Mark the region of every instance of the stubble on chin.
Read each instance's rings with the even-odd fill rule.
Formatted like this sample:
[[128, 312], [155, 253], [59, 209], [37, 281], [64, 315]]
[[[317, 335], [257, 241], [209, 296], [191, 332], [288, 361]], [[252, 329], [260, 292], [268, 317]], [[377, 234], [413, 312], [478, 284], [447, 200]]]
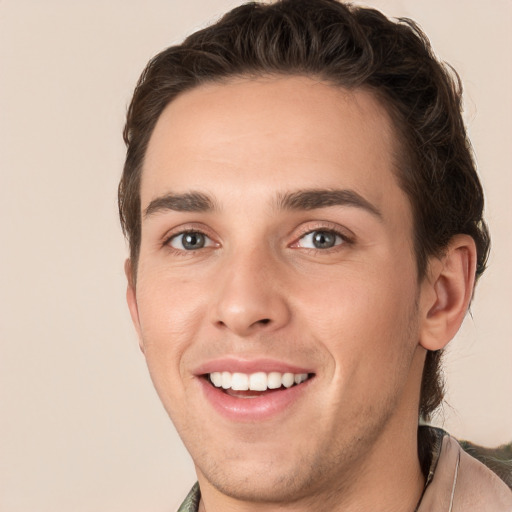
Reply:
[[234, 460], [228, 455], [215, 459], [204, 449], [202, 456], [196, 459], [196, 470], [200, 482], [208, 482], [217, 492], [234, 500], [244, 502], [279, 505], [292, 505], [298, 501], [305, 507], [309, 501], [313, 507], [319, 503], [339, 503], [339, 497], [348, 492], [353, 485], [357, 475], [363, 471], [368, 455], [392, 413], [393, 406], [391, 402], [380, 404], [379, 411], [372, 407], [360, 412], [353, 432], [337, 438], [335, 442], [313, 443], [297, 457], [285, 463], [277, 458], [258, 464], [257, 468], [240, 460]]

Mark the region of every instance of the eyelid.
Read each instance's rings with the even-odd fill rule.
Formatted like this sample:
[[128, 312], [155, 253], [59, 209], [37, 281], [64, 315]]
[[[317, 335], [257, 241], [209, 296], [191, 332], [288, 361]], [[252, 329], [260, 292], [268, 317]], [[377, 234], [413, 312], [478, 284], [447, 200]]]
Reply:
[[205, 240], [205, 245], [194, 250], [199, 250], [205, 248], [215, 246], [215, 242], [207, 235], [201, 232], [196, 230], [190, 231], [184, 231], [173, 235], [169, 238], [167, 243], [174, 249], [179, 250], [184, 250], [190, 252], [195, 249], [181, 249], [173, 245], [173, 242], [181, 237], [183, 237], [188, 234], [197, 234], [202, 236]]
[[[343, 243], [339, 244], [327, 249], [317, 249], [303, 248], [305, 249], [321, 251], [325, 253], [335, 249], [341, 245], [350, 244], [354, 242], [356, 237], [352, 231], [345, 227], [338, 224], [327, 221], [312, 221], [308, 222], [304, 222], [296, 231], [292, 242], [287, 246], [293, 248], [300, 248], [299, 241], [307, 235], [317, 231], [326, 231], [331, 232], [342, 239]], [[206, 237], [211, 243], [200, 249], [206, 249], [214, 247], [220, 247], [221, 243], [217, 241], [217, 238], [208, 227], [201, 223], [189, 223], [177, 226], [169, 230], [161, 237], [161, 245], [174, 251], [182, 253], [191, 253], [199, 251], [199, 248], [197, 251], [173, 248], [170, 244], [171, 240], [181, 235], [188, 233], [200, 233]]]
[[[335, 232], [326, 230], [315, 230], [301, 237], [298, 241], [296, 246], [303, 249], [314, 250], [320, 250], [325, 252], [336, 248], [345, 243], [344, 238], [339, 234]], [[316, 233], [326, 233], [332, 235], [334, 238], [334, 242], [332, 246], [326, 247], [316, 247], [310, 245], [314, 245], [313, 240], [309, 240], [306, 244], [306, 240], [310, 238], [313, 239]]]
[[[315, 221], [313, 222], [307, 222], [301, 225], [298, 232], [294, 237], [294, 241], [289, 246], [293, 248], [300, 248], [299, 241], [307, 235], [317, 231], [324, 231], [331, 232], [338, 236], [342, 239], [344, 244], [348, 243], [349, 244], [355, 242], [355, 234], [347, 228], [328, 221]], [[317, 249], [326, 253], [329, 249]], [[330, 249], [333, 249], [343, 244], [339, 244], [338, 246], [334, 246]]]
[[177, 251], [184, 252], [194, 252], [192, 251], [187, 251], [174, 248], [170, 245], [171, 240], [181, 235], [189, 233], [200, 233], [213, 243], [204, 247], [207, 248], [221, 245], [216, 241], [216, 237], [212, 233], [210, 229], [205, 226], [201, 224], [193, 223], [189, 223], [183, 225], [177, 226], [168, 231], [162, 236], [161, 240], [161, 244], [170, 248]]

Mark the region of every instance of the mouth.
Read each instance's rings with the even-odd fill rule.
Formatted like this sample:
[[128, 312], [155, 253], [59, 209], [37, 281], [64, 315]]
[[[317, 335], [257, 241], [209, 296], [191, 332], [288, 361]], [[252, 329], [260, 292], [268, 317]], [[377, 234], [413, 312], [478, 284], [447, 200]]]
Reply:
[[314, 377], [313, 373], [269, 372], [265, 372], [261, 371], [248, 374], [248, 373], [221, 371], [204, 374], [203, 377], [209, 384], [228, 395], [237, 398], [257, 398], [274, 392], [286, 390], [290, 388], [299, 386]]
[[229, 357], [208, 361], [195, 369], [196, 382], [200, 384], [205, 402], [208, 411], [214, 410], [224, 419], [237, 424], [244, 423], [252, 424], [276, 420], [283, 421], [286, 416], [293, 418], [294, 411], [314, 398], [317, 387], [315, 383], [317, 375], [313, 369], [276, 359], [260, 358], [246, 359]]

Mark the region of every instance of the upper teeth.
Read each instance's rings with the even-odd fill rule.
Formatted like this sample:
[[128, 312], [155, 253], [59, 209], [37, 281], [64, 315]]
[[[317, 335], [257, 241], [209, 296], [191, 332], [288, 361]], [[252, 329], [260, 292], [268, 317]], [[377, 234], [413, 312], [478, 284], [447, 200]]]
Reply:
[[240, 391], [252, 390], [257, 391], [264, 391], [268, 389], [277, 389], [283, 386], [288, 388], [295, 384], [299, 384], [308, 379], [308, 373], [295, 374], [291, 373], [269, 372], [271, 373], [259, 372], [248, 374], [235, 372], [235, 373], [225, 371], [223, 372], [214, 372], [209, 374], [211, 382], [218, 388], [229, 389]]

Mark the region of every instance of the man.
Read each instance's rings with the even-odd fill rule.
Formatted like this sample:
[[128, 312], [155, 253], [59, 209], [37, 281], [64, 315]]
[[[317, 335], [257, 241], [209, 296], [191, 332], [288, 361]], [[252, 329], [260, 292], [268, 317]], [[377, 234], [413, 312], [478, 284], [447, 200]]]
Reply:
[[125, 133], [128, 152], [119, 191], [121, 222], [131, 245], [126, 267], [128, 305], [155, 388], [194, 461], [198, 481], [180, 510], [278, 510], [511, 511], [512, 493], [497, 476], [461, 450], [456, 441], [442, 431], [417, 425], [427, 420], [443, 399], [439, 367], [441, 352], [456, 333], [469, 307], [475, 280], [485, 268], [490, 240], [482, 217], [483, 196], [460, 114], [460, 90], [457, 78], [435, 60], [425, 37], [411, 22], [393, 23], [377, 11], [347, 6], [332, 0], [286, 0], [269, 5], [249, 4], [233, 10], [217, 23], [156, 56], [142, 74], [129, 110]]

